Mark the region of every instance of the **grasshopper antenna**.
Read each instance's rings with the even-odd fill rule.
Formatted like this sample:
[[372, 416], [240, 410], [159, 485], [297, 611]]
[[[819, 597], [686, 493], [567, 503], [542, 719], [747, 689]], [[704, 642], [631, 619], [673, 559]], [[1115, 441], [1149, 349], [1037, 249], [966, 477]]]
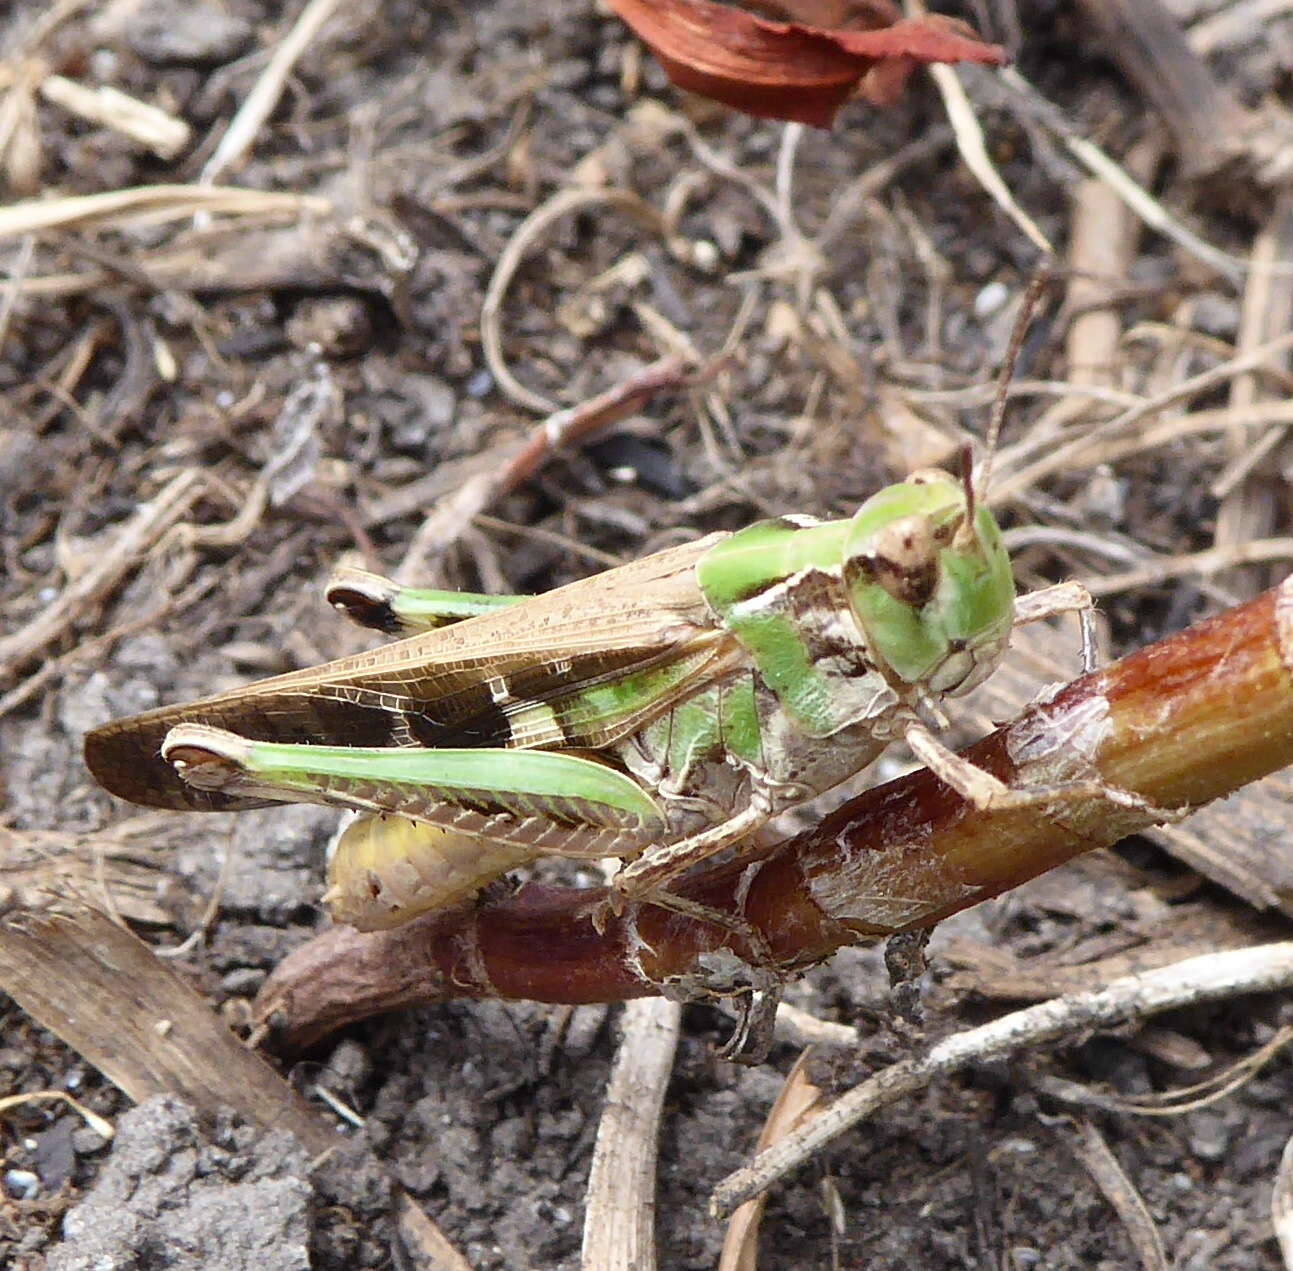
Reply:
[[[998, 377], [986, 438], [986, 452], [977, 483], [980, 494], [986, 499], [992, 464], [1006, 410], [1008, 393], [1021, 348], [1043, 292], [1050, 284], [1053, 274], [1045, 261], [1032, 276], [1017, 314], [1005, 355]], [[972, 521], [976, 494], [969, 464], [965, 468], [966, 495]]]

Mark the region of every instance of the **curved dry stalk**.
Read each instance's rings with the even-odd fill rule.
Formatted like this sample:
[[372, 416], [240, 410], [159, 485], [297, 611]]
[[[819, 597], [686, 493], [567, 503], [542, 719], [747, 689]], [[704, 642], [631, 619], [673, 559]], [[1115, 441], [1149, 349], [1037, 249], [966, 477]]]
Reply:
[[1249, 993], [1287, 989], [1293, 982], [1293, 942], [1206, 954], [1142, 974], [1123, 977], [1098, 990], [1071, 994], [1010, 1014], [987, 1025], [949, 1037], [919, 1057], [894, 1064], [844, 1094], [807, 1125], [788, 1136], [718, 1184], [711, 1201], [711, 1211], [720, 1218], [808, 1160], [832, 1140], [880, 1108], [911, 1095], [936, 1079], [968, 1064], [997, 1059], [1096, 1028], [1107, 1028], [1164, 1011]]
[[1272, 1191], [1271, 1204], [1272, 1222], [1285, 1266], [1293, 1269], [1293, 1139], [1289, 1139], [1282, 1153]]
[[519, 225], [499, 257], [487, 287], [481, 310], [480, 329], [482, 350], [487, 365], [501, 391], [516, 404], [548, 416], [559, 411], [557, 403], [520, 383], [510, 370], [503, 349], [501, 310], [514, 276], [524, 258], [552, 224], [573, 212], [601, 205], [618, 209], [660, 237], [676, 252], [688, 256], [690, 245], [676, 234], [663, 213], [634, 193], [620, 189], [575, 187], [561, 191], [532, 211]]
[[575, 890], [529, 885], [513, 895], [450, 912], [433, 913], [395, 930], [365, 934], [334, 927], [294, 953], [268, 978], [256, 1008], [286, 1048], [305, 1046], [350, 1021], [393, 1009], [474, 996], [580, 1003], [656, 995], [711, 995], [820, 962], [841, 945], [923, 928], [1093, 848], [1106, 846], [1161, 819], [1161, 809], [1198, 807], [1293, 762], [1293, 580], [1270, 592], [1073, 682], [966, 752], [967, 759], [1015, 789], [1041, 792], [1031, 804], [1010, 800], [986, 810], [972, 807], [926, 770], [866, 792], [794, 840], [688, 877], [677, 891], [700, 906], [736, 917], [768, 948], [774, 966], [765, 966], [731, 929], [643, 904], [629, 904], [599, 932], [591, 920], [606, 896], [605, 889]]
[[[802, 1051], [790, 1071], [766, 1120], [756, 1147], [761, 1150], [771, 1145], [816, 1114], [825, 1097], [823, 1091], [814, 1084], [808, 1074], [808, 1065], [813, 1054], [811, 1046]], [[765, 1197], [759, 1196], [744, 1203], [731, 1215], [717, 1271], [757, 1271], [757, 1244]]]

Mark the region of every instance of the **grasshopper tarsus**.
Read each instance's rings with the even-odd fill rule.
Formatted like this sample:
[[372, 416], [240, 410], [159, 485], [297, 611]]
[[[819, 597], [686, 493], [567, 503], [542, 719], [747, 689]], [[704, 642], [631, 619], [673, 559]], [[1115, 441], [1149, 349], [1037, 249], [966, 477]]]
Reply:
[[885, 941], [884, 960], [890, 983], [890, 1003], [893, 1014], [912, 1029], [920, 1029], [923, 1025], [923, 1014], [921, 1002], [921, 981], [928, 969], [926, 950], [931, 933], [927, 927], [898, 933]]
[[752, 988], [733, 995], [738, 1013], [737, 1025], [730, 1037], [716, 1052], [718, 1058], [749, 1067], [759, 1066], [766, 1062], [774, 1042], [777, 1011], [782, 995], [782, 985], [779, 981], [767, 988]]

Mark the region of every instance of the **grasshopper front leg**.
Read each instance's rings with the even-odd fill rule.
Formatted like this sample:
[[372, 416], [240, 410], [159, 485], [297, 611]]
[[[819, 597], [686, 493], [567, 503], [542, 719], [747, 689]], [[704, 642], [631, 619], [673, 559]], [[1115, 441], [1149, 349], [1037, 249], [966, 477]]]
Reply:
[[[915, 720], [906, 727], [903, 734], [914, 756], [970, 803], [982, 810], [1022, 807], [1054, 806], [1100, 797], [1115, 805], [1148, 813], [1165, 822], [1180, 819], [1182, 813], [1149, 804], [1139, 796], [1101, 782], [1080, 779], [1032, 785], [1025, 788], [1012, 787], [960, 757], [940, 741], [925, 725]], [[1069, 613], [1077, 613], [1080, 623], [1082, 670], [1089, 675], [1097, 665], [1094, 624], [1094, 602], [1088, 590], [1078, 581], [1067, 581], [1015, 598], [1013, 625], [1018, 626]]]
[[906, 729], [905, 738], [915, 757], [968, 802], [983, 811], [1023, 808], [1053, 809], [1068, 804], [1086, 803], [1098, 797], [1110, 804], [1150, 816], [1159, 823], [1175, 822], [1188, 815], [1188, 811], [1159, 807], [1132, 792], [1097, 780], [1079, 778], [1019, 787], [1008, 785], [986, 771], [967, 761], [947, 747], [922, 724], [914, 723]]
[[1013, 626], [1019, 626], [1068, 613], [1076, 613], [1079, 619], [1083, 673], [1089, 673], [1097, 668], [1097, 659], [1094, 619], [1094, 600], [1085, 586], [1078, 581], [1067, 581], [1016, 597], [1014, 604]]

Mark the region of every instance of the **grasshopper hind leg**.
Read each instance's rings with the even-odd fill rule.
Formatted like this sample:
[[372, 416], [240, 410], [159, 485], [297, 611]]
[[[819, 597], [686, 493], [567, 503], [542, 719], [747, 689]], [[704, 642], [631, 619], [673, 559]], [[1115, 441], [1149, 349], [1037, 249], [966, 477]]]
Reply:
[[394, 636], [405, 636], [433, 630], [509, 607], [528, 597], [513, 595], [495, 595], [404, 587], [395, 581], [342, 563], [334, 569], [325, 587], [325, 600], [350, 620], [361, 626]]
[[776, 999], [767, 1007], [771, 982], [764, 984], [770, 975], [779, 984], [775, 960], [766, 937], [743, 915], [730, 913], [689, 899], [669, 889], [668, 884], [695, 865], [744, 839], [765, 824], [770, 816], [762, 805], [753, 804], [721, 824], [673, 843], [646, 850], [638, 859], [622, 867], [610, 883], [610, 897], [595, 910], [592, 921], [599, 931], [603, 929], [610, 914], [622, 914], [627, 902], [654, 906], [728, 931], [745, 945], [747, 966], [757, 981], [749, 996], [736, 1037], [724, 1047], [724, 1058], [746, 1053], [767, 1054], [762, 1040], [770, 1025], [762, 1016], [775, 1011]]

